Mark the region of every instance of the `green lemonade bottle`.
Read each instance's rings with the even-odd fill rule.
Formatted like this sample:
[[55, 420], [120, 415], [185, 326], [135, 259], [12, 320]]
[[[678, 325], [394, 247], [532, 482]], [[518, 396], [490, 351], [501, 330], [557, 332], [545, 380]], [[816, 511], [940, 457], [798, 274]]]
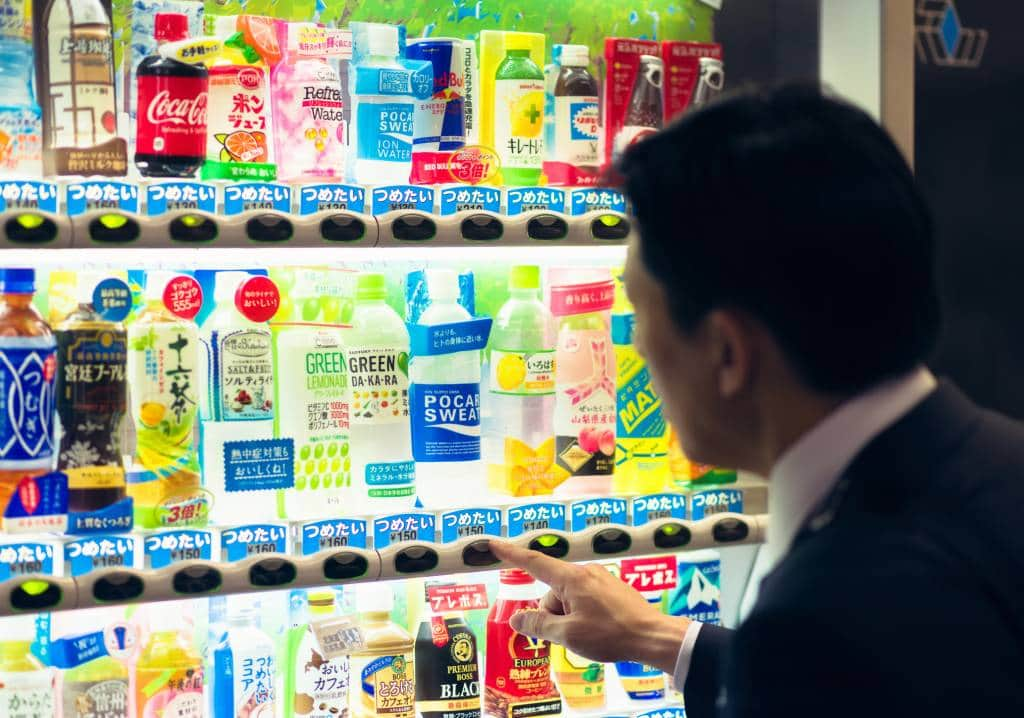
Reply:
[[535, 186], [540, 182], [544, 152], [544, 138], [545, 79], [543, 71], [532, 59], [529, 47], [518, 36], [511, 36], [506, 43], [506, 56], [500, 64], [495, 75], [494, 116], [495, 127], [494, 136], [495, 148], [501, 163], [501, 171], [504, 183], [511, 186]]

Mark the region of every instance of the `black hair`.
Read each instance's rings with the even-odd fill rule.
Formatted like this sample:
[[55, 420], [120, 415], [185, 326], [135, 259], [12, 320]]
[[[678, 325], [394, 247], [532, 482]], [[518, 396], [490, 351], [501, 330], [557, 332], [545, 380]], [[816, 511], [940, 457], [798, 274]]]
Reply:
[[713, 308], [737, 308], [756, 318], [773, 334], [794, 370], [807, 386], [823, 393], [853, 393], [921, 363], [936, 341], [940, 323], [938, 295], [933, 272], [934, 241], [931, 217], [903, 155], [888, 134], [866, 113], [811, 86], [790, 85], [768, 90], [747, 90], [724, 97], [629, 148], [618, 169], [637, 220], [641, 260], [666, 291], [673, 320], [690, 333]]

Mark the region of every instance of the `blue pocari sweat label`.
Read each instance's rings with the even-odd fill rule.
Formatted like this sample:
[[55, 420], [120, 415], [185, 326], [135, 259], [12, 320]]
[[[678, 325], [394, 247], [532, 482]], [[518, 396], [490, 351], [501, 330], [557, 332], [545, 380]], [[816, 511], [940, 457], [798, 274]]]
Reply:
[[480, 408], [480, 383], [440, 384], [414, 384], [410, 388], [411, 403], [413, 458], [419, 462], [458, 462], [479, 460], [481, 455]]
[[501, 193], [498, 188], [490, 187], [472, 187], [457, 187], [440, 189], [440, 214], [444, 216], [451, 215], [464, 211], [484, 210], [496, 213], [500, 212], [501, 204]]
[[478, 351], [486, 348], [493, 321], [489, 316], [460, 322], [432, 325], [412, 324], [408, 325], [410, 337], [410, 351], [413, 356], [434, 356], [465, 351]]
[[498, 509], [484, 508], [450, 511], [442, 514], [441, 521], [442, 543], [449, 543], [464, 538], [475, 536], [501, 536], [501, 513]]
[[338, 184], [318, 184], [303, 186], [300, 191], [299, 211], [301, 215], [314, 214], [321, 211], [341, 210], [361, 213], [365, 212], [366, 196], [365, 189], [358, 186]]
[[710, 489], [693, 493], [690, 497], [691, 512], [690, 516], [692, 520], [699, 520], [710, 515], [729, 512], [738, 513], [743, 513], [743, 492], [738, 489], [726, 489]]
[[721, 564], [719, 559], [700, 561], [691, 561], [686, 559], [686, 554], [682, 554], [678, 560], [678, 587], [668, 594], [668, 612], [674, 616], [681, 616], [704, 623], [719, 624], [721, 619], [720, 608], [720, 586]]
[[0, 581], [32, 573], [49, 574], [54, 574], [54, 550], [53, 545], [39, 542], [19, 542], [0, 545]]
[[0, 211], [10, 211], [22, 209], [36, 209], [53, 213], [57, 213], [58, 203], [58, 186], [49, 182], [31, 181], [5, 180], [0, 182]]
[[55, 425], [55, 408], [56, 342], [52, 336], [42, 337], [0, 337], [0, 470], [12, 471], [50, 468], [54, 451]]
[[269, 524], [251, 524], [221, 531], [221, 552], [224, 559], [229, 562], [235, 562], [252, 555], [271, 553], [287, 553], [287, 528], [281, 525]]
[[365, 520], [357, 519], [327, 519], [305, 523], [300, 527], [301, 543], [301, 555], [306, 556], [311, 555], [323, 550], [347, 547], [367, 548], [367, 524]]
[[609, 524], [625, 525], [627, 521], [627, 507], [626, 500], [621, 498], [603, 498], [578, 501], [571, 504], [571, 530], [575, 532], [586, 530], [594, 526]]
[[624, 196], [620, 192], [608, 189], [587, 188], [573, 190], [570, 195], [570, 214], [574, 216], [582, 215], [595, 210], [604, 210], [625, 213], [626, 207]]
[[564, 212], [566, 204], [565, 191], [561, 189], [541, 187], [530, 187], [526, 188], [511, 188], [507, 190], [507, 215], [513, 216], [530, 211], [545, 211]]
[[216, 186], [207, 183], [190, 181], [173, 181], [150, 184], [146, 191], [146, 210], [148, 216], [159, 216], [169, 211], [180, 210], [197, 210], [213, 214], [216, 210]]
[[637, 497], [632, 500], [632, 514], [634, 526], [642, 526], [652, 521], [671, 518], [682, 520], [686, 518], [685, 507], [685, 495], [673, 493], [661, 493]]
[[210, 531], [199, 529], [166, 531], [146, 536], [144, 547], [147, 565], [155, 570], [178, 562], [193, 560], [204, 560], [209, 561], [213, 559], [213, 536]]
[[358, 160], [365, 160], [411, 164], [414, 117], [414, 106], [412, 102], [393, 101], [384, 103], [359, 103], [356, 118], [356, 151]]
[[98, 569], [116, 567], [133, 567], [135, 563], [136, 542], [133, 536], [110, 535], [106, 536], [92, 536], [68, 542], [64, 547], [64, 556], [66, 569], [71, 576], [78, 577]]
[[564, 504], [546, 502], [512, 507], [507, 509], [508, 537], [513, 538], [529, 532], [541, 530], [551, 530], [566, 531], [566, 510]]
[[393, 185], [377, 187], [372, 190], [372, 214], [381, 215], [391, 211], [402, 210], [416, 210], [428, 213], [433, 212], [435, 200], [435, 189], [428, 187], [409, 185]]
[[432, 514], [412, 513], [402, 513], [375, 519], [373, 524], [374, 548], [381, 549], [391, 544], [406, 541], [432, 542], [435, 540], [436, 520]]
[[286, 184], [254, 182], [248, 183], [227, 184], [224, 188], [224, 214], [229, 216], [252, 210], [274, 210], [285, 213], [290, 212], [291, 202], [291, 188]]
[[76, 216], [92, 210], [116, 210], [129, 213], [137, 213], [139, 208], [139, 194], [137, 185], [133, 183], [114, 181], [89, 181], [67, 185], [66, 210], [69, 216]]

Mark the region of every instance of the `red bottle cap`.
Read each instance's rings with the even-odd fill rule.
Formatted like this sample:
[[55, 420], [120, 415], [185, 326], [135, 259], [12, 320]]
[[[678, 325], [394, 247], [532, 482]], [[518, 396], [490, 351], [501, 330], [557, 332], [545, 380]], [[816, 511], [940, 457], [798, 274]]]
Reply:
[[172, 42], [182, 40], [188, 38], [189, 34], [188, 21], [188, 16], [181, 13], [158, 13], [155, 14], [154, 37], [158, 43], [163, 42]]
[[532, 576], [528, 573], [519, 569], [504, 569], [500, 571], [500, 583], [508, 585], [520, 585], [531, 584], [535, 582]]

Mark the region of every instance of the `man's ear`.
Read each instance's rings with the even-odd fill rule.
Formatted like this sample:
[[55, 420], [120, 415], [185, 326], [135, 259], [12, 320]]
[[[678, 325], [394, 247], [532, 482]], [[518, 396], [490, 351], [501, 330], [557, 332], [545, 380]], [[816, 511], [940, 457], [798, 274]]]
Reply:
[[718, 392], [721, 397], [727, 399], [735, 398], [747, 390], [752, 382], [757, 360], [757, 345], [754, 328], [742, 313], [728, 309], [711, 310], [704, 323], [708, 348], [716, 379]]

